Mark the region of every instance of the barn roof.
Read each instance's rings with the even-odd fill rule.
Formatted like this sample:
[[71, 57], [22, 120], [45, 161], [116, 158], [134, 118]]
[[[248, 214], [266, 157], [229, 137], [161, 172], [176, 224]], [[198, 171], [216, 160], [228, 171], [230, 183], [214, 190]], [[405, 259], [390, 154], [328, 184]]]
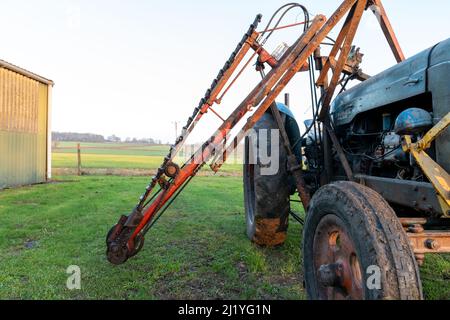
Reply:
[[36, 74], [27, 70], [10, 63], [0, 59], [0, 67], [2, 67], [9, 70], [17, 73], [44, 84], [52, 86], [55, 85], [53, 81]]

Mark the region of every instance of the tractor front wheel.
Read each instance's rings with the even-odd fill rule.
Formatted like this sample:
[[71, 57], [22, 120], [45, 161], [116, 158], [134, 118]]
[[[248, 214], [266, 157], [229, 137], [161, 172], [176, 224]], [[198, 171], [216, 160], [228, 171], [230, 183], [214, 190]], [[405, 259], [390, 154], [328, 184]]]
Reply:
[[394, 211], [382, 197], [370, 188], [352, 182], [338, 182], [324, 186], [314, 196], [311, 202], [304, 229], [303, 254], [306, 290], [310, 299], [317, 300], [345, 299], [364, 300], [396, 299], [405, 300], [422, 300], [422, 292], [418, 266], [408, 239]]

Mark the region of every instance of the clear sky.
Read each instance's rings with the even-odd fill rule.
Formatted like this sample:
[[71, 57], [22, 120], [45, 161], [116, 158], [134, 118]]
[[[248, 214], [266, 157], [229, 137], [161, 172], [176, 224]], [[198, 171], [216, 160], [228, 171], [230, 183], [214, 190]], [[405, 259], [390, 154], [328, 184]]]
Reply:
[[[105, 135], [115, 134], [124, 137], [150, 137], [172, 142], [174, 138], [174, 121], [185, 121], [258, 12], [264, 15], [263, 25], [277, 8], [287, 2], [280, 0], [230, 0], [226, 1], [200, 0], [181, 1], [137, 0], [122, 1], [116, 0], [1, 0], [0, 27], [1, 42], [0, 59], [16, 64], [55, 81], [53, 100], [53, 130], [97, 133]], [[450, 0], [411, 1], [405, 0], [383, 0], [404, 51], [408, 57], [450, 37]], [[365, 54], [363, 69], [370, 74], [374, 74], [394, 64], [394, 60], [371, 13], [367, 12], [355, 42]], [[292, 108], [297, 117], [303, 120], [309, 107], [308, 90], [301, 75], [288, 89], [292, 96]], [[238, 88], [218, 110], [226, 116], [255, 84], [259, 77], [252, 71], [238, 83]], [[303, 0], [303, 4], [314, 14], [322, 13], [329, 17], [341, 1], [337, 0]], [[282, 40], [291, 45], [300, 29], [278, 34], [268, 47], [274, 49]], [[210, 135], [218, 121], [211, 115], [194, 139]], [[286, 24], [301, 20], [295, 13], [287, 18]]]

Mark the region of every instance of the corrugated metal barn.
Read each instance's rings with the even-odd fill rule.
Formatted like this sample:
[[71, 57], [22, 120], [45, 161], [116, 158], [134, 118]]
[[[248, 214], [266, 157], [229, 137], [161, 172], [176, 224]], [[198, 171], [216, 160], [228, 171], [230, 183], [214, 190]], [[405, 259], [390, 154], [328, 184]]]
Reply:
[[4, 188], [46, 182], [51, 176], [51, 132], [50, 128], [51, 120], [51, 95], [53, 82], [49, 80], [0, 59], [0, 189]]

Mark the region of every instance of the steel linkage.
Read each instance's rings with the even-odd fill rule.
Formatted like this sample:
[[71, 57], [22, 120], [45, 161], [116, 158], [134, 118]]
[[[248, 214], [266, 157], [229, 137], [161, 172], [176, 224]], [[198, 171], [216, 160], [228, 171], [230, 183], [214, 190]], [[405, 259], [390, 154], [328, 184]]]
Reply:
[[[177, 150], [191, 131], [196, 122], [206, 113], [229, 78], [247, 52], [257, 40], [258, 34], [255, 29], [262, 16], [258, 16], [224, 68], [219, 74], [222, 77], [215, 80], [198, 107], [194, 112], [194, 116], [189, 119], [182, 135], [171, 149], [171, 153], [165, 158], [163, 164], [140, 199], [139, 203], [128, 217], [122, 216], [118, 223], [110, 231], [107, 238], [107, 256], [109, 261], [114, 264], [121, 264], [137, 253], [140, 248], [148, 226], [160, 211], [164, 211], [167, 206], [171, 201], [199, 170], [215, 153], [212, 147], [222, 145], [228, 134], [251, 109], [258, 107], [254, 114], [243, 129], [251, 128], [258, 119], [268, 109], [280, 92], [294, 75], [301, 70], [314, 50], [314, 45], [310, 45], [316, 34], [325, 23], [327, 19], [323, 16], [318, 16], [312, 21], [311, 25], [282, 57], [268, 74], [252, 91], [236, 109], [222, 124], [216, 132], [191, 158], [180, 170], [176, 176], [167, 181], [164, 176], [165, 168], [172, 162]], [[158, 183], [162, 187], [149, 201], [146, 201]], [[264, 52], [257, 48], [257, 53]], [[320, 43], [321, 39], [317, 39]]]
[[[121, 264], [134, 255], [142, 248], [145, 234], [154, 223], [204, 165], [214, 156], [215, 160], [211, 167], [214, 171], [219, 170], [221, 163], [225, 162], [227, 154], [232, 153], [244, 136], [237, 136], [227, 148], [228, 133], [249, 113], [255, 109], [240, 132], [249, 131], [270, 107], [281, 92], [300, 70], [309, 70], [308, 62], [319, 47], [345, 15], [349, 13], [348, 17], [332, 51], [324, 66], [316, 85], [323, 87], [325, 95], [322, 101], [322, 109], [317, 120], [324, 121], [340, 75], [343, 72], [350, 48], [363, 11], [371, 4], [381, 6], [378, 0], [345, 0], [328, 20], [322, 15], [318, 15], [312, 20], [306, 19], [304, 31], [294, 44], [277, 60], [263, 48], [266, 39], [259, 43], [261, 36], [256, 30], [262, 15], [257, 17], [203, 97], [184, 127], [181, 135], [174, 144], [134, 209], [129, 216], [122, 216], [119, 221], [109, 232], [107, 238], [107, 257], [112, 264]], [[258, 67], [261, 71], [261, 63], [266, 63], [272, 67], [270, 71], [233, 112], [225, 119], [221, 118], [223, 122], [212, 137], [182, 166], [178, 166], [173, 160], [200, 119], [210, 110], [217, 115], [212, 106], [220, 103], [224, 95], [234, 83], [236, 78], [225, 88], [234, 73], [250, 49], [255, 51], [253, 56], [258, 55]], [[384, 29], [399, 60], [403, 55], [396, 47], [396, 39], [389, 27], [389, 22], [381, 10]], [[307, 204], [309, 197], [306, 188], [300, 185], [299, 191], [301, 199]], [[215, 146], [225, 146], [224, 154], [216, 154]], [[330, 69], [334, 75], [328, 85], [326, 75]], [[237, 78], [250, 62], [250, 59], [239, 72]], [[273, 30], [266, 28], [265, 32], [278, 29], [278, 24]], [[339, 58], [335, 59], [338, 51], [342, 51]], [[298, 180], [302, 184], [301, 175]], [[154, 190], [159, 185], [159, 191]], [[225, 87], [224, 93], [219, 95]]]

